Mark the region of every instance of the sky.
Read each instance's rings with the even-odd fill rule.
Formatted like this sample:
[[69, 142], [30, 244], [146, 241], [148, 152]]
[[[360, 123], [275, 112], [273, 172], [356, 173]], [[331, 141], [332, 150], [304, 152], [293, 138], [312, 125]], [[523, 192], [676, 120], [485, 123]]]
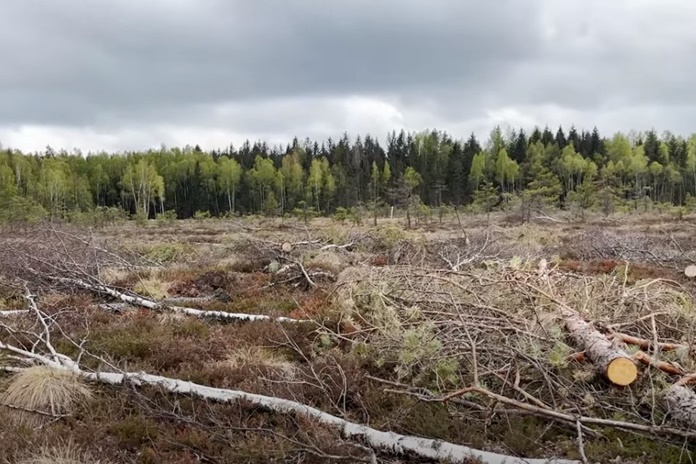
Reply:
[[30, 152], [46, 148], [89, 151], [118, 151], [193, 144], [209, 150], [256, 139], [284, 145], [294, 137], [320, 139], [370, 134], [383, 141], [391, 130], [444, 130], [459, 139], [473, 133], [485, 139], [493, 127], [575, 127], [590, 130], [596, 126], [603, 134], [654, 129], [686, 135], [696, 132], [696, 59], [696, 2], [690, 0], [123, 0], [0, 0], [0, 144]]

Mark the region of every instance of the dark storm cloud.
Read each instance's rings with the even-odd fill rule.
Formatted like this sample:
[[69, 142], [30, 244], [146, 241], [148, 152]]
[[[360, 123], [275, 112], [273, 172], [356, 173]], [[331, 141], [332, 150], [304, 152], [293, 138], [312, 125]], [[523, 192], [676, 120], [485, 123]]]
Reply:
[[199, 105], [308, 96], [389, 95], [417, 102], [452, 92], [471, 103], [485, 100], [484, 89], [492, 90], [516, 64], [535, 60], [542, 49], [537, 0], [476, 1], [456, 0], [417, 1], [413, 0], [350, 1], [330, 2], [319, 0], [249, 0], [245, 1], [185, 0], [102, 1], [84, 0], [24, 0], [20, 2], [3, 1], [0, 23], [0, 124], [37, 124], [98, 125], [114, 118], [141, 120], [169, 115], [174, 120]]

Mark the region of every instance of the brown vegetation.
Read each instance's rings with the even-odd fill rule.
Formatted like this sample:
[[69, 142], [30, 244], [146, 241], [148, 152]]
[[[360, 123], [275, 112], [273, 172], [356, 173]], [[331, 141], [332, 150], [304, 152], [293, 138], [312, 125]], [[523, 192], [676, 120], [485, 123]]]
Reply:
[[[0, 261], [2, 310], [25, 310], [0, 321], [0, 387], [0, 454], [10, 462], [40, 463], [127, 462], [149, 463], [240, 462], [446, 462], [447, 452], [454, 462], [476, 462], [459, 454], [462, 445], [487, 452], [487, 458], [563, 459], [567, 462], [607, 462], [691, 462], [689, 447], [696, 438], [696, 397], [691, 387], [696, 365], [692, 343], [696, 323], [691, 282], [683, 273], [684, 257], [692, 251], [684, 240], [659, 241], [649, 232], [620, 247], [610, 239], [624, 224], [605, 226], [592, 248], [577, 238], [578, 226], [488, 226], [428, 225], [427, 229], [405, 231], [398, 224], [340, 232], [324, 220], [311, 227], [286, 221], [281, 227], [236, 224], [233, 234], [216, 225], [148, 228], [127, 238], [121, 228], [105, 229], [90, 237], [84, 231], [47, 227], [19, 236], [8, 234], [1, 238], [7, 252]], [[178, 383], [151, 382], [147, 376], [193, 382], [193, 389], [211, 387], [208, 399], [171, 388]], [[401, 449], [385, 446], [373, 435], [385, 430], [405, 437]], [[231, 401], [214, 399], [225, 392], [252, 394]], [[437, 454], [427, 450], [426, 439], [442, 440]], [[96, 372], [121, 375], [124, 382], [116, 385]], [[219, 317], [220, 313], [253, 316], [249, 319]], [[274, 399], [289, 401], [274, 409]]]

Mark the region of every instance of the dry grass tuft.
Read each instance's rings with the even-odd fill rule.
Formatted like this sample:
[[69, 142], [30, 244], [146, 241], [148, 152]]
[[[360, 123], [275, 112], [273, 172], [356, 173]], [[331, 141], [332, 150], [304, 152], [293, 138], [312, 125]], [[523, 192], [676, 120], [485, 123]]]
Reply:
[[94, 458], [91, 454], [80, 450], [76, 445], [71, 442], [66, 442], [59, 445], [40, 449], [38, 452], [32, 454], [26, 458], [20, 460], [17, 464], [109, 464], [106, 461]]
[[131, 271], [127, 269], [106, 267], [100, 270], [100, 277], [105, 283], [109, 285], [113, 285], [119, 282], [126, 281], [131, 275]]
[[270, 372], [276, 373], [287, 378], [294, 378], [296, 368], [292, 363], [281, 356], [269, 350], [257, 345], [249, 345], [237, 348], [229, 353], [224, 361], [220, 363], [224, 367], [234, 370], [246, 367], [253, 367], [262, 368]]
[[133, 288], [134, 292], [157, 301], [157, 300], [161, 300], [169, 296], [167, 290], [167, 284], [161, 280], [155, 278], [141, 279]]
[[47, 418], [46, 414], [55, 416], [68, 414], [72, 412], [78, 403], [89, 400], [93, 397], [92, 392], [82, 379], [71, 372], [40, 366], [35, 366], [27, 369], [15, 375], [4, 392], [0, 396], [0, 404], [6, 405], [13, 409], [13, 415], [18, 421], [33, 425], [37, 425]]

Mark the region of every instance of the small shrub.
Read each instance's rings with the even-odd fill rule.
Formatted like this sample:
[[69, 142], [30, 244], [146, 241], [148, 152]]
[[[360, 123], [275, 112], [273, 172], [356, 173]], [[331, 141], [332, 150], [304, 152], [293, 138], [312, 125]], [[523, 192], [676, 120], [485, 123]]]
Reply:
[[374, 238], [376, 242], [376, 247], [380, 250], [384, 250], [388, 251], [391, 250], [401, 242], [406, 239], [406, 234], [404, 230], [398, 227], [390, 225], [378, 227], [374, 235]]
[[177, 218], [177, 214], [175, 210], [169, 210], [162, 213], [158, 213], [156, 216], [157, 223], [161, 226], [173, 224]]
[[24, 370], [13, 377], [9, 385], [0, 397], [0, 403], [23, 410], [17, 412], [16, 416], [19, 421], [35, 425], [40, 422], [46, 417], [28, 411], [36, 411], [54, 414], [70, 414], [76, 405], [92, 398], [93, 394], [81, 378], [72, 372], [40, 366], [36, 366]]
[[156, 426], [143, 417], [137, 416], [129, 416], [113, 425], [112, 431], [120, 441], [121, 446], [128, 447], [135, 447], [148, 442], [157, 435], [157, 431]]
[[163, 263], [164, 263], [188, 259], [195, 255], [195, 248], [191, 245], [187, 243], [175, 242], [177, 243], [163, 243], [150, 246], [143, 250], [143, 253], [146, 258]]
[[143, 226], [147, 225], [148, 219], [148, 215], [144, 213], [140, 212], [137, 212], [133, 217], [133, 219], [138, 226]]
[[342, 224], [347, 220], [349, 216], [349, 212], [343, 207], [337, 207], [332, 217], [333, 220]]
[[140, 326], [136, 330], [132, 327], [126, 327], [116, 328], [106, 332], [99, 332], [93, 335], [93, 345], [96, 350], [105, 352], [122, 360], [133, 361], [147, 357], [159, 341], [150, 332], [147, 327]]
[[364, 216], [365, 216], [365, 212], [363, 208], [357, 207], [351, 207], [348, 212], [348, 218], [352, 221], [354, 225], [358, 226], [362, 225], [362, 221]]
[[210, 219], [211, 215], [209, 211], [199, 211], [201, 210], [194, 212], [193, 218], [197, 221], [201, 222], [206, 219]]

